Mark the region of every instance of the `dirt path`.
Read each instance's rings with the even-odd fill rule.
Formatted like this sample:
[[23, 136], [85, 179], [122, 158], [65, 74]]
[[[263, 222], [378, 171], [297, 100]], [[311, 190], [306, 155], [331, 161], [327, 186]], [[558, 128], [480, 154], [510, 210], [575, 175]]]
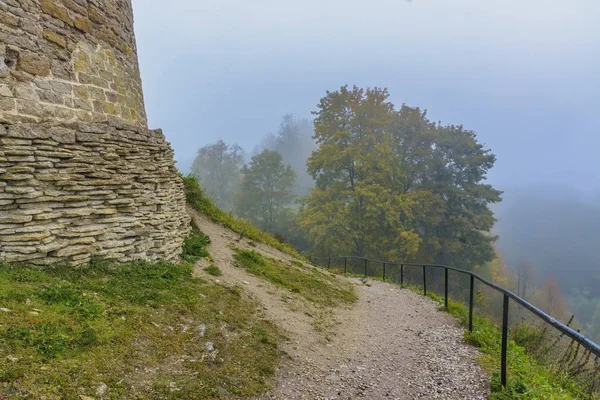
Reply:
[[281, 368], [278, 374], [278, 386], [265, 398], [270, 399], [426, 399], [486, 399], [488, 392], [488, 377], [475, 362], [478, 352], [462, 340], [463, 331], [452, 317], [438, 310], [439, 305], [410, 291], [379, 282], [369, 282], [371, 286], [357, 285], [359, 297], [357, 305], [341, 323], [337, 330], [338, 334], [331, 343], [306, 349], [303, 355], [293, 359]]
[[[488, 377], [476, 363], [477, 351], [462, 340], [463, 330], [450, 315], [438, 310], [439, 304], [410, 291], [376, 281], [366, 285], [354, 279], [359, 300], [352, 309], [339, 309], [330, 315], [332, 326], [325, 336], [314, 331], [314, 319], [317, 311], [297, 297], [233, 266], [233, 251], [230, 245], [240, 248], [253, 248], [267, 256], [289, 262], [290, 256], [262, 244], [254, 246], [231, 231], [209, 221], [206, 217], [190, 211], [204, 233], [211, 237], [210, 255], [224, 273], [219, 279], [223, 284], [242, 286], [246, 294], [262, 305], [267, 318], [279, 326], [288, 339], [283, 345], [283, 349], [288, 355], [277, 372], [275, 388], [261, 399], [307, 399], [314, 400], [345, 399], [457, 399], [485, 399], [488, 393]], [[199, 264], [196, 272], [207, 277]]]

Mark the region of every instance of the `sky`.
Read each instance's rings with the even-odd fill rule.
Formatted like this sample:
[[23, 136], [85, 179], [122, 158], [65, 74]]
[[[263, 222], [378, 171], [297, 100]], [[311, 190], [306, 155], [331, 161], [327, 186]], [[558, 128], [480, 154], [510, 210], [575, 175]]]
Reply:
[[388, 88], [394, 105], [406, 104], [426, 109], [431, 120], [462, 125], [477, 132], [479, 137], [499, 158], [488, 180], [508, 196], [518, 188], [568, 187], [574, 195], [600, 201], [599, 123], [600, 97], [600, 0], [487, 0], [300, 0], [134, 0], [135, 24], [146, 105], [151, 128], [162, 128], [175, 150], [179, 168], [186, 171], [200, 146], [220, 139], [252, 149], [266, 133], [276, 131], [283, 114], [292, 113], [299, 117], [309, 117], [326, 90], [335, 90], [344, 84]]

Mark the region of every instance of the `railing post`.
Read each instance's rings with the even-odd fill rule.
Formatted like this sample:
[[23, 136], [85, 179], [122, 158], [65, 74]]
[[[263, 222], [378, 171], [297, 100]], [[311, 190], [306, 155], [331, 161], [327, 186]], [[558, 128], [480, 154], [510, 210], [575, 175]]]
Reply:
[[328, 258], [328, 262], [327, 267], [329, 270], [331, 267], [331, 258]]
[[507, 385], [507, 356], [508, 334], [508, 326], [509, 304], [509, 299], [508, 295], [504, 294], [503, 314], [502, 337], [501, 370], [501, 384], [505, 389]]
[[445, 268], [445, 307], [447, 311], [448, 309], [448, 284], [449, 279], [448, 275], [449, 273], [448, 268]]
[[347, 272], [347, 257], [344, 257], [344, 274], [348, 273]]
[[365, 258], [364, 261], [364, 277], [367, 277], [367, 267], [368, 259]]
[[469, 308], [469, 332], [473, 333], [473, 316], [474, 296], [474, 277], [472, 274], [470, 277], [470, 287]]
[[401, 282], [400, 283], [402, 287], [404, 284], [404, 264], [401, 264], [401, 271], [400, 278]]
[[383, 279], [384, 283], [386, 279], [386, 269], [387, 263], [383, 263]]
[[423, 265], [423, 281], [424, 291], [424, 295], [427, 296], [427, 286], [426, 271], [426, 267], [427, 266]]

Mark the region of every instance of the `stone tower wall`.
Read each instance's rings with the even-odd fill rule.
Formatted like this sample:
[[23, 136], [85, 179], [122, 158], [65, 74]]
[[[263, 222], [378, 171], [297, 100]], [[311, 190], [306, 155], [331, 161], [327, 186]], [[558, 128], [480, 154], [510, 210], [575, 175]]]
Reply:
[[23, 261], [43, 265], [65, 261], [75, 265], [88, 262], [95, 257], [128, 261], [138, 259], [174, 259], [179, 255], [182, 242], [189, 232], [189, 218], [186, 212], [183, 185], [174, 165], [172, 149], [160, 130], [148, 130], [137, 58], [131, 0], [0, 0], [0, 261], [14, 262]]
[[0, 0], [0, 97], [0, 119], [9, 122], [73, 121], [98, 122], [115, 121], [145, 127], [147, 124], [133, 28], [132, 8], [129, 0]]

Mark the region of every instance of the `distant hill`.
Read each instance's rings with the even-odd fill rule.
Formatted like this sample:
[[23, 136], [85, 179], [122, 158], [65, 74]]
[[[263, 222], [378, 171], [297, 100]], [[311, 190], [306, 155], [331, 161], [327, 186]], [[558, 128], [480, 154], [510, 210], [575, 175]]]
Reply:
[[521, 261], [528, 261], [540, 274], [540, 279], [551, 272], [557, 276], [565, 292], [586, 287], [596, 287], [596, 294], [600, 296], [600, 252], [598, 248], [600, 241], [600, 205], [566, 187], [539, 186], [541, 187], [511, 188], [506, 190], [503, 201], [494, 208], [499, 220], [494, 230], [500, 236], [498, 247], [506, 263], [512, 268], [516, 268]]

